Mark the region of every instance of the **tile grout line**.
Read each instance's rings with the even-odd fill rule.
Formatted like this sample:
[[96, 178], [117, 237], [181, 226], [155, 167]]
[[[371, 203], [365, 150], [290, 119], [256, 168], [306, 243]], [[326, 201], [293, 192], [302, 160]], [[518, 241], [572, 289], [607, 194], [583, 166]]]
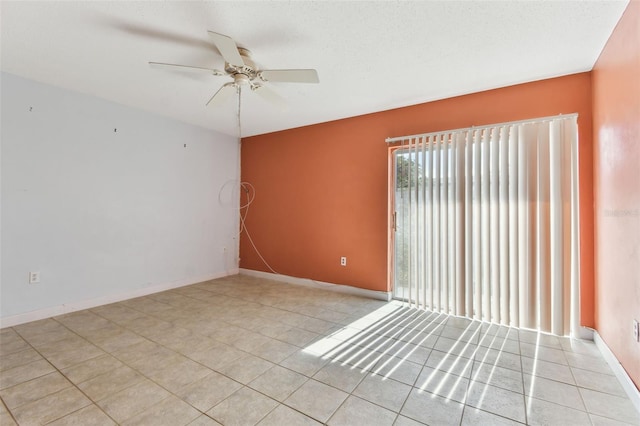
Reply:
[[0, 402], [5, 408], [7, 412], [7, 413], [10, 417], [17, 425], [19, 424], [13, 413], [9, 409], [5, 402], [3, 398], [0, 397]]
[[478, 348], [480, 348], [480, 341], [478, 340], [477, 346], [474, 352], [474, 356], [471, 360], [471, 368], [469, 374], [469, 378], [465, 392], [464, 401], [461, 415], [460, 419], [459, 426], [462, 426], [463, 421], [465, 412], [469, 406], [467, 402], [470, 395], [470, 389], [472, 385], [473, 381], [473, 375], [475, 362], [475, 358]]
[[[523, 364], [523, 360], [521, 344], [520, 337], [518, 331], [518, 346], [520, 354], [519, 358], [521, 371], [520, 370], [520, 375], [522, 383], [522, 394], [524, 410], [525, 425], [529, 425], [529, 404], [527, 403], [526, 388], [524, 374], [525, 369]], [[534, 363], [535, 366], [535, 360]]]
[[[56, 421], [70, 414], [72, 414], [91, 405], [95, 405], [98, 409], [117, 424], [115, 420], [99, 406], [81, 389], [72, 381], [56, 366], [35, 347], [17, 330], [14, 327], [14, 331], [35, 351], [54, 368], [56, 372], [62, 376], [91, 403], [81, 408], [70, 413], [68, 413], [57, 419], [51, 421]], [[75, 331], [68, 328], [65, 324], [61, 323], [54, 318], [51, 319], [72, 333], [91, 344], [91, 343], [82, 336], [78, 335]], [[38, 401], [50, 395], [47, 395], [39, 399], [35, 401]], [[97, 358], [97, 356], [89, 359]], [[55, 392], [53, 394], [60, 392], [61, 391]], [[88, 361], [86, 360], [81, 362]]]

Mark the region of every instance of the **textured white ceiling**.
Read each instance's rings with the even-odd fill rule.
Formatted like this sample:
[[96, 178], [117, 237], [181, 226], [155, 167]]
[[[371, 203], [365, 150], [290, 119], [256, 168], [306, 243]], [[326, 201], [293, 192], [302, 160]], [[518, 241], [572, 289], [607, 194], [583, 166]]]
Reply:
[[228, 35], [252, 51], [254, 60], [265, 69], [317, 68], [320, 79], [319, 85], [273, 83], [269, 86], [285, 98], [290, 108], [282, 111], [251, 92], [242, 94], [242, 136], [254, 135], [353, 116], [525, 82], [590, 70], [625, 8], [628, 1], [539, 1], [528, 2], [512, 1], [386, 1], [364, 2], [329, 1], [189, 2], [1, 2], [1, 69], [13, 74], [92, 95], [237, 136], [237, 98], [217, 107], [206, 108], [204, 103], [229, 78], [155, 69], [147, 65], [148, 60], [217, 68], [223, 67], [223, 60], [208, 37], [207, 29]]

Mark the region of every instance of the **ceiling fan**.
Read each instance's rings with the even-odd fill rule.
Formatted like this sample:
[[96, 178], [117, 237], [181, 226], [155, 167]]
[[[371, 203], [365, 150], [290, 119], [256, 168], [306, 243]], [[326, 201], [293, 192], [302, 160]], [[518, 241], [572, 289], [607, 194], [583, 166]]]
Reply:
[[320, 83], [316, 69], [287, 69], [261, 70], [251, 57], [251, 52], [244, 47], [239, 46], [232, 38], [212, 31], [207, 31], [225, 61], [224, 71], [202, 67], [156, 62], [149, 62], [150, 65], [178, 69], [199, 71], [209, 73], [216, 76], [229, 76], [234, 80], [224, 84], [207, 102], [207, 106], [220, 104], [235, 92], [239, 94], [243, 87], [247, 87], [269, 101], [284, 107], [284, 99], [262, 83], [267, 82], [314, 83]]

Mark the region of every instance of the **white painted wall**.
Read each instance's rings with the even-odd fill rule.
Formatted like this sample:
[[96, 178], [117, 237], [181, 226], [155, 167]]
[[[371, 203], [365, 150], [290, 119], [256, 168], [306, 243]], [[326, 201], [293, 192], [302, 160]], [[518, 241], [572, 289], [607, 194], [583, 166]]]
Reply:
[[[1, 255], [0, 318], [5, 326], [30, 312], [58, 313], [70, 310], [69, 306], [86, 306], [195, 282], [237, 272], [238, 205], [230, 195], [232, 185], [225, 186], [220, 203], [219, 194], [225, 183], [238, 177], [238, 142], [235, 138], [81, 94], [1, 73]], [[41, 271], [40, 284], [28, 284], [28, 271]]]

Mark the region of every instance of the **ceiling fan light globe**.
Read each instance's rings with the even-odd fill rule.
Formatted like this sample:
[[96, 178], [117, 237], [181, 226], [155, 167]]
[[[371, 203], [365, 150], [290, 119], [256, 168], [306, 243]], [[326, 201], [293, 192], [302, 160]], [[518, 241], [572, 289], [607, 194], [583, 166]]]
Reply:
[[238, 73], [233, 76], [234, 78], [234, 82], [238, 85], [242, 86], [247, 85], [249, 85], [251, 81], [250, 77], [246, 75], [241, 73]]

